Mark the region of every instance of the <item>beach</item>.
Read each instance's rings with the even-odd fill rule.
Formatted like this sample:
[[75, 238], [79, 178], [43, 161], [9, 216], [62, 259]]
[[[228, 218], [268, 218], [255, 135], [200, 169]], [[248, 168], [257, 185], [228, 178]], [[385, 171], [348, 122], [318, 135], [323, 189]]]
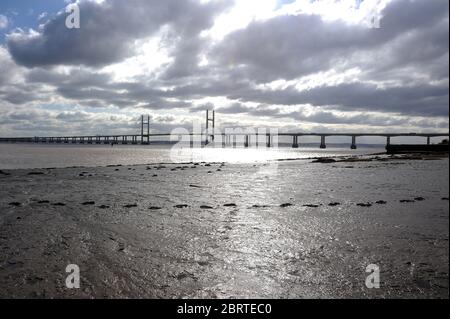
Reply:
[[[448, 158], [383, 158], [372, 156], [365, 159], [320, 163], [307, 159], [253, 163], [186, 163], [34, 169], [3, 169], [0, 173], [0, 297], [5, 298], [448, 298], [449, 245]], [[65, 284], [68, 264], [79, 265], [81, 278], [79, 289], [68, 289]], [[366, 268], [371, 263], [380, 267], [380, 289], [366, 288]]]

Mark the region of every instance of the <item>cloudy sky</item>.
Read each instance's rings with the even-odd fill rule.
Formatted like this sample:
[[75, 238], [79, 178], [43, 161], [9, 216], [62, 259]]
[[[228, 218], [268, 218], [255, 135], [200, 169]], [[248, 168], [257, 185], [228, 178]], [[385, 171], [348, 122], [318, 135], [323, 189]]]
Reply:
[[449, 123], [449, 0], [128, 0], [79, 0], [80, 29], [68, 29], [65, 24], [67, 16], [65, 9], [70, 1], [58, 0], [1, 0], [0, 5], [0, 136], [20, 136], [113, 133], [133, 133], [138, 130], [137, 121], [141, 114], [151, 114], [152, 131], [167, 131], [203, 118], [205, 109], [216, 109], [219, 126], [277, 127], [284, 131], [300, 131], [329, 132], [335, 131], [400, 132], [448, 131]]

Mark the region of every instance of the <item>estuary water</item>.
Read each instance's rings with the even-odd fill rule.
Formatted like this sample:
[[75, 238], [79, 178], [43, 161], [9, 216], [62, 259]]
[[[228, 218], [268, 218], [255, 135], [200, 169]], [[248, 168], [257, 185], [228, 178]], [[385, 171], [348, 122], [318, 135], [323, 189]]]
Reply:
[[146, 146], [138, 145], [134, 146], [130, 145], [83, 145], [0, 144], [0, 169], [17, 169], [67, 167], [77, 166], [92, 167], [112, 165], [132, 165], [156, 163], [212, 162], [243, 163], [263, 162], [284, 159], [303, 159], [315, 157], [356, 155], [379, 153], [384, 151], [383, 146], [364, 146], [356, 150], [350, 150], [348, 146], [331, 146], [323, 151], [317, 147], [302, 147], [298, 149], [293, 149], [289, 147], [270, 148], [216, 148], [212, 147], [200, 148], [175, 148], [170, 145], [154, 145]]

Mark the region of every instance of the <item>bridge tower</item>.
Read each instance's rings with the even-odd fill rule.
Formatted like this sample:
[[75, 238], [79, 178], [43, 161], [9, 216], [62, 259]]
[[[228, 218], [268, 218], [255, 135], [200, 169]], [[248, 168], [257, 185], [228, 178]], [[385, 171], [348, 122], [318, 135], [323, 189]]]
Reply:
[[[212, 117], [210, 117], [210, 111], [208, 110], [206, 110], [206, 138], [205, 145], [208, 145], [209, 143], [209, 139], [211, 136], [211, 141], [214, 142], [214, 138], [215, 120], [215, 111], [213, 110], [211, 111], [212, 115]], [[210, 126], [210, 121], [212, 130], [211, 135], [209, 131]]]
[[[144, 144], [149, 145], [150, 143], [150, 116], [148, 115], [146, 116], [146, 120], [143, 114], [141, 117], [141, 144]], [[146, 128], [144, 131], [144, 126], [146, 126]]]

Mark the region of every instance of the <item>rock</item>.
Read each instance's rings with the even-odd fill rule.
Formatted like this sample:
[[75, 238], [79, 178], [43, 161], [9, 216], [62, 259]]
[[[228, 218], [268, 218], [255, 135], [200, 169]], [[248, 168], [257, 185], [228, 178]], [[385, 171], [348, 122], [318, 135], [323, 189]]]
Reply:
[[181, 204], [179, 205], [175, 205], [174, 208], [183, 209], [184, 208], [188, 208], [189, 206], [185, 204]]
[[200, 206], [201, 209], [213, 209], [213, 207], [205, 205]]
[[115, 171], [121, 171], [119, 169], [115, 169]]
[[238, 206], [234, 203], [227, 203], [229, 204], [225, 204], [222, 206], [227, 207], [236, 207]]
[[335, 159], [329, 158], [319, 158], [311, 162], [314, 163], [335, 163], [336, 161]]
[[12, 174], [5, 172], [1, 170], [0, 171], [0, 175], [8, 176]]
[[426, 199], [422, 197], [415, 197], [414, 200], [417, 201], [423, 201]]
[[23, 205], [19, 202], [11, 202], [7, 205], [17, 207], [19, 207]]
[[400, 199], [400, 203], [411, 203], [415, 202], [415, 200], [405, 199], [401, 200]]
[[160, 210], [163, 208], [155, 206], [152, 206], [148, 208], [151, 210]]
[[196, 188], [201, 188], [201, 186], [190, 184], [189, 187]]
[[90, 205], [95, 205], [95, 202], [93, 201], [86, 201], [88, 202], [84, 202], [81, 204], [85, 206]]
[[374, 206], [370, 203], [357, 203], [356, 205], [360, 207], [371, 207]]
[[444, 197], [440, 199], [444, 201], [449, 201], [449, 198], [448, 197]]
[[159, 175], [156, 174], [152, 175], [152, 177], [159, 177], [157, 176]]
[[51, 203], [47, 200], [41, 200], [36, 203], [40, 204], [47, 204]]
[[30, 172], [26, 175], [44, 175], [44, 173], [42, 172]]
[[128, 204], [126, 205], [122, 206], [125, 208], [133, 208], [139, 206], [136, 204]]
[[279, 206], [282, 208], [284, 208], [289, 207], [294, 205], [290, 203], [289, 203], [284, 203]]
[[379, 205], [383, 205], [387, 204], [387, 202], [383, 200], [380, 200], [375, 203]]
[[107, 209], [111, 207], [107, 205], [101, 205], [97, 207], [101, 209]]
[[341, 203], [337, 202], [333, 202], [331, 203], [330, 203], [327, 205], [332, 207], [341, 205]]
[[320, 207], [318, 206], [320, 205], [310, 204], [307, 204], [303, 205], [303, 207], [316, 208]]
[[54, 203], [51, 205], [56, 206], [66, 206], [66, 204], [61, 202], [56, 202], [58, 203]]
[[253, 205], [252, 208], [266, 208], [270, 206], [267, 205]]

